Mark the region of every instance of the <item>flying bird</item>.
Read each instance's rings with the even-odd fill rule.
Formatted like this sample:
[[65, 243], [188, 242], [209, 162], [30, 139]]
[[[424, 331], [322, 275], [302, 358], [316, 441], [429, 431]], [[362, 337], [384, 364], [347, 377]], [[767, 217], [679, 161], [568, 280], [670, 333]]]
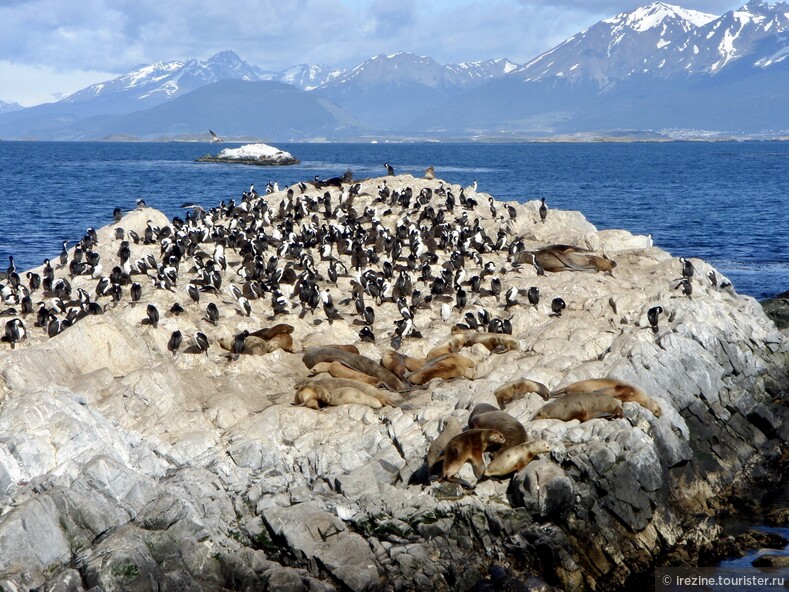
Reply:
[[222, 143], [224, 142], [223, 138], [219, 137], [215, 132], [209, 129], [209, 133], [211, 134], [212, 140], [211, 138], [211, 143]]

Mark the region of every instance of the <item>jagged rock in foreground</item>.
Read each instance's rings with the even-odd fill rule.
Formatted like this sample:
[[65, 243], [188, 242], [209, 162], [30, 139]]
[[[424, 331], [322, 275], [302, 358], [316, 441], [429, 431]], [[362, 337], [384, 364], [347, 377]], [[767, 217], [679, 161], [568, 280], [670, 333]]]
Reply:
[[[221, 257], [213, 254], [222, 226], [228, 227], [220, 292], [203, 291], [197, 304], [186, 291], [197, 276], [192, 255], [182, 258], [176, 287], [157, 289], [144, 273], [131, 274], [143, 287], [140, 302], [130, 302], [128, 284], [119, 302], [96, 294], [96, 280], [81, 274], [70, 280], [107, 309], [102, 315], [86, 316], [51, 339], [30, 314], [23, 318], [29, 337], [13, 348], [0, 343], [0, 585], [5, 590], [292, 590], [480, 590], [551, 585], [570, 590], [619, 590], [670, 550], [683, 550], [688, 561], [719, 532], [712, 518], [738, 487], [775, 470], [789, 434], [786, 403], [788, 340], [763, 313], [756, 301], [709, 283], [710, 265], [693, 259], [692, 298], [676, 289], [683, 265], [675, 258], [626, 231], [597, 231], [579, 213], [550, 210], [541, 223], [538, 202], [501, 204], [478, 192], [446, 183], [401, 176], [387, 178], [388, 198], [381, 178], [362, 182], [355, 197], [336, 188], [305, 187], [290, 199], [282, 192], [214, 210], [188, 232], [202, 266]], [[435, 380], [403, 393], [393, 407], [346, 405], [315, 410], [292, 405], [296, 384], [311, 375], [302, 361], [303, 347], [351, 342], [376, 362], [388, 348], [401, 312], [387, 296], [413, 249], [413, 285], [426, 297], [432, 286], [417, 279], [429, 270], [432, 283], [446, 267], [452, 250], [465, 249], [465, 278], [466, 306], [459, 309], [453, 287], [410, 312], [422, 338], [403, 337], [400, 352], [418, 358], [450, 338], [450, 328], [481, 308], [510, 322], [519, 348], [497, 354], [478, 344], [462, 350], [476, 365], [473, 379]], [[471, 406], [496, 402], [494, 390], [509, 381], [529, 377], [553, 390], [581, 379], [611, 377], [638, 385], [661, 405], [661, 418], [635, 403], [624, 403], [624, 419], [586, 421], [530, 420], [544, 400], [532, 392], [508, 405], [507, 411], [523, 423], [530, 439], [546, 439], [552, 448], [511, 478], [482, 480], [469, 492], [452, 483], [424, 483], [426, 449], [450, 416], [465, 426]], [[589, 247], [617, 262], [612, 274], [567, 271], [538, 276], [533, 265], [508, 262], [508, 248], [518, 237], [529, 252], [554, 243]], [[352, 253], [362, 272], [392, 261], [388, 234], [406, 217], [415, 225], [402, 231], [402, 250], [380, 304], [370, 293], [364, 297], [375, 309], [375, 343], [361, 341], [352, 294]], [[271, 295], [246, 286], [252, 313], [247, 316], [227, 287], [246, 284], [239, 271], [246, 248], [237, 233], [246, 228], [261, 253], [262, 268], [279, 251], [280, 290], [292, 300], [284, 314], [273, 315]], [[151, 254], [161, 264], [162, 243], [172, 245], [164, 215], [144, 208], [99, 231], [97, 248], [106, 271], [118, 263], [117, 226], [144, 235], [149, 226], [154, 240], [130, 244], [132, 262]], [[232, 360], [218, 340], [278, 323], [293, 325], [294, 353], [282, 349]], [[329, 321], [320, 306], [302, 309], [286, 278], [310, 269], [309, 252], [322, 290], [328, 287], [339, 317]], [[347, 235], [325, 240], [349, 271], [333, 284], [317, 238], [324, 223]], [[496, 266], [475, 293], [466, 282], [492, 261]], [[351, 245], [356, 228], [375, 228], [370, 242], [355, 250]], [[427, 229], [441, 226], [441, 210], [449, 240], [431, 242]], [[190, 339], [197, 330], [206, 333], [211, 347], [203, 355]], [[173, 331], [181, 330], [185, 342], [174, 354], [167, 347]], [[663, 306], [656, 333], [647, 320], [648, 309]], [[536, 307], [528, 304], [525, 292], [534, 285], [543, 295]], [[209, 301], [221, 311], [216, 326], [205, 320]], [[414, 190], [405, 212], [397, 202], [406, 186]], [[157, 327], [147, 320], [148, 303], [161, 312]], [[550, 312], [554, 296], [567, 302], [559, 317]], [[504, 294], [513, 286], [520, 293], [505, 309]], [[501, 280], [499, 297], [489, 291], [493, 275]], [[456, 197], [453, 210], [446, 210], [446, 189]], [[184, 307], [180, 315], [168, 312], [176, 301]], [[474, 480], [467, 464], [460, 477]]]

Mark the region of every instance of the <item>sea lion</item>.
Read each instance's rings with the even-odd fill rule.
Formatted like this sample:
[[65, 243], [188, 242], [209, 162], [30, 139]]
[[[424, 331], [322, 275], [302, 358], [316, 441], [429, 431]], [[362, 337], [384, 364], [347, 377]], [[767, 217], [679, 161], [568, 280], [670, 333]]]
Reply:
[[592, 392], [571, 393], [552, 400], [545, 404], [538, 410], [532, 419], [559, 419], [565, 421], [578, 419], [582, 422], [599, 417], [619, 418], [624, 417], [621, 402], [617, 399], [605, 394]]
[[389, 370], [397, 377], [402, 380], [407, 372], [414, 372], [420, 370], [425, 364], [426, 360], [410, 357], [399, 353], [393, 350], [388, 350], [384, 352], [380, 363], [383, 367]]
[[280, 349], [293, 354], [293, 339], [291, 335], [287, 333], [278, 333], [265, 341], [269, 353]]
[[437, 438], [433, 441], [428, 449], [427, 456], [427, 461], [428, 474], [430, 474], [432, 468], [440, 458], [450, 440], [462, 432], [462, 427], [459, 421], [453, 417], [449, 417], [444, 422], [442, 431]]
[[509, 448], [495, 456], [488, 465], [485, 471], [485, 476], [492, 477], [501, 476], [505, 476], [523, 469], [536, 455], [550, 451], [550, 446], [546, 440], [537, 440], [530, 442], [525, 442], [516, 446]]
[[348, 367], [337, 361], [332, 362], [320, 362], [314, 365], [311, 370], [316, 374], [321, 373], [327, 373], [336, 378], [344, 378], [375, 386], [381, 385], [381, 380], [377, 378], [358, 371]]
[[517, 351], [521, 349], [518, 340], [508, 335], [499, 333], [477, 332], [470, 332], [466, 334], [465, 346], [471, 346], [479, 343], [486, 347], [490, 352], [501, 353], [508, 351]]
[[379, 364], [364, 356], [333, 347], [308, 347], [303, 357], [303, 361], [307, 368], [312, 368], [316, 363], [326, 361], [339, 361], [349, 367], [379, 379], [391, 390], [398, 392], [405, 390], [406, 386], [397, 376]]
[[[263, 355], [269, 353], [268, 342], [260, 337], [252, 337], [249, 334], [243, 342], [243, 347], [239, 353], [240, 354], [251, 355]], [[236, 336], [219, 338], [217, 341], [222, 349], [231, 352], [233, 351], [233, 346]]]
[[491, 429], [470, 429], [455, 436], [448, 442], [443, 457], [443, 463], [441, 481], [457, 482], [466, 487], [471, 487], [468, 483], [457, 477], [458, 472], [466, 462], [470, 461], [473, 467], [475, 476], [478, 480], [482, 477], [485, 471], [485, 464], [483, 458], [483, 454], [488, 447], [497, 444], [504, 444], [505, 438], [501, 432]]
[[457, 354], [445, 354], [428, 360], [426, 364], [420, 370], [406, 375], [406, 380], [415, 385], [421, 385], [425, 384], [434, 378], [442, 378], [446, 380], [453, 378], [462, 377], [472, 379], [475, 377], [474, 367], [476, 366], [476, 362], [464, 356]]
[[280, 323], [270, 328], [263, 328], [250, 332], [250, 336], [259, 337], [267, 341], [278, 335], [290, 334], [294, 331], [294, 327], [292, 325]]
[[351, 387], [342, 387], [330, 390], [322, 385], [315, 383], [303, 384], [296, 392], [294, 400], [294, 405], [302, 405], [309, 408], [318, 409], [322, 406], [336, 406], [344, 404], [360, 404], [368, 406], [375, 409], [381, 408], [382, 404], [375, 398]]
[[377, 399], [383, 405], [394, 405], [393, 401], [401, 399], [399, 395], [382, 390], [372, 385], [345, 378], [323, 377], [318, 377], [304, 380], [296, 384], [296, 388], [310, 384], [319, 384], [329, 389], [344, 388], [354, 388], [364, 393]]
[[507, 413], [499, 410], [494, 407], [494, 406], [484, 403], [475, 406], [469, 417], [468, 424], [469, 428], [488, 429], [494, 429], [502, 433], [505, 438], [505, 443], [494, 449], [494, 457], [510, 448], [521, 444], [525, 442], [527, 438], [526, 430], [522, 423]]
[[494, 392], [499, 405], [502, 410], [506, 407], [506, 405], [516, 399], [521, 397], [527, 393], [532, 392], [536, 393], [541, 396], [544, 400], [548, 400], [550, 395], [548, 388], [542, 383], [528, 379], [518, 379], [506, 383], [497, 388]]
[[517, 263], [531, 262], [532, 254], [537, 264], [546, 272], [575, 271], [602, 271], [610, 274], [617, 263], [606, 257], [597, 255], [585, 249], [568, 245], [552, 245], [533, 252], [522, 251], [513, 256], [513, 261]]
[[458, 333], [454, 333], [448, 340], [441, 344], [434, 347], [427, 353], [425, 357], [428, 361], [439, 356], [459, 352], [466, 344], [467, 335], [464, 331]]
[[652, 398], [643, 391], [637, 387], [615, 379], [607, 378], [591, 379], [576, 382], [556, 390], [552, 394], [552, 396], [557, 396], [574, 393], [602, 393], [617, 399], [623, 402], [635, 402], [652, 412], [655, 417], [661, 417], [662, 412], [659, 404]]

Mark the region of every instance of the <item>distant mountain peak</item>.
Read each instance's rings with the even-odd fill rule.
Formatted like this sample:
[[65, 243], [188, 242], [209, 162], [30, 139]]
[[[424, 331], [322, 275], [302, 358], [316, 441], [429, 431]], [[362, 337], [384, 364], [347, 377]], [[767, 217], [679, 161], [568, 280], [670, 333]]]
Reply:
[[667, 18], [686, 22], [695, 27], [700, 27], [717, 18], [715, 15], [685, 9], [679, 6], [660, 2], [654, 2], [627, 12], [621, 13], [614, 17], [601, 21], [604, 23], [625, 26], [635, 31], [644, 32], [662, 25]]

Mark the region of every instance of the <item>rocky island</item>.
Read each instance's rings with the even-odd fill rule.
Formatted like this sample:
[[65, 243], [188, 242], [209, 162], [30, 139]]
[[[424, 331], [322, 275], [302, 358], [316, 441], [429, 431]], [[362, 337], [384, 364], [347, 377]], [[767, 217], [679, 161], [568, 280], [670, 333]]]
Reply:
[[237, 148], [226, 148], [220, 151], [216, 156], [210, 155], [205, 155], [197, 159], [200, 162], [219, 162], [266, 166], [279, 166], [299, 164], [301, 161], [288, 152], [280, 150], [272, 146], [262, 143], [256, 143], [243, 145]]
[[3, 295], [42, 304], [7, 321], [0, 359], [0, 587], [6, 590], [498, 590], [507, 589], [622, 590], [662, 561], [690, 562], [721, 533], [713, 517], [756, 480], [781, 473], [789, 430], [786, 405], [788, 341], [751, 297], [740, 296], [720, 273], [702, 260], [680, 260], [624, 230], [598, 231], [577, 212], [546, 209], [537, 201], [503, 203], [476, 189], [402, 175], [318, 188], [306, 182], [264, 197], [245, 193], [238, 200], [173, 221], [149, 208], [138, 209], [82, 240], [83, 261], [51, 262], [5, 283]]

